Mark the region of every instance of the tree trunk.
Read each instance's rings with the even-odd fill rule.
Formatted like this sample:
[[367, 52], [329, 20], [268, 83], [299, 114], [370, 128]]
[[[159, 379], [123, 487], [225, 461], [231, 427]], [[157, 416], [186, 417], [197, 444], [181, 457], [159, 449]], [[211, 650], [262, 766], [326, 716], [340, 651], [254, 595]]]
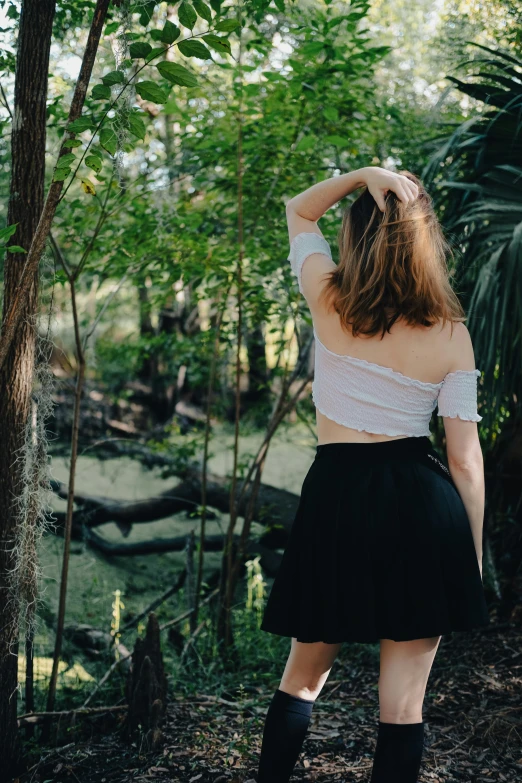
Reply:
[[154, 749], [158, 747], [162, 737], [160, 725], [165, 714], [167, 702], [167, 680], [164, 669], [159, 626], [155, 613], [150, 613], [145, 638], [136, 640], [132, 658], [132, 667], [129, 673], [126, 686], [128, 709], [125, 732], [129, 739], [134, 739], [140, 732], [146, 749]]
[[[44, 195], [47, 80], [55, 0], [24, 0], [21, 11], [18, 40], [13, 122], [11, 139], [12, 165], [7, 225], [18, 224], [12, 242], [28, 251], [43, 208]], [[33, 377], [38, 284], [38, 274], [36, 270], [31, 281], [29, 295], [24, 305], [23, 315], [0, 373], [0, 420], [2, 443], [0, 454], [0, 573], [0, 591], [4, 597], [9, 589], [9, 573], [14, 563], [14, 555], [11, 548], [17, 533], [16, 499], [22, 491], [23, 467], [16, 459], [16, 454], [22, 445], [30, 409], [30, 397]], [[14, 775], [19, 751], [16, 719], [17, 691], [18, 614], [16, 605], [11, 601], [1, 600], [0, 610], [0, 754], [4, 774], [8, 778]], [[18, 286], [25, 260], [25, 255], [8, 253], [5, 260], [3, 318], [9, 310]]]
[[[151, 338], [155, 336], [155, 331], [151, 320], [150, 305], [148, 294], [148, 290], [144, 283], [140, 283], [137, 288], [139, 303], [139, 315], [140, 337], [145, 338]], [[155, 349], [149, 356], [144, 358], [137, 374], [139, 379], [145, 382], [155, 383], [158, 374], [157, 359], [157, 350]]]
[[269, 375], [266, 357], [266, 353], [265, 338], [262, 323], [255, 323], [249, 331], [246, 338], [246, 345], [248, 353], [249, 369], [249, 390], [246, 396], [249, 403], [254, 404], [270, 404], [270, 390], [268, 385]]

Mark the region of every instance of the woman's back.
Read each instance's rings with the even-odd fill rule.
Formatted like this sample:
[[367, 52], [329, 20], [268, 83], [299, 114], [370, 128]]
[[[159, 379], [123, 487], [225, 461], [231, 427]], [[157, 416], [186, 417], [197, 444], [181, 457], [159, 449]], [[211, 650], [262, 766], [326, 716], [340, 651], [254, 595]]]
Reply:
[[[413, 417], [415, 408], [415, 397], [420, 397], [423, 390], [417, 385], [405, 384], [402, 378], [403, 393], [391, 384], [389, 390], [385, 387], [391, 378], [397, 381], [397, 374], [403, 375], [404, 379], [421, 381], [425, 386], [425, 396], [422, 401], [430, 409], [430, 399], [436, 400], [438, 391], [431, 386], [441, 384], [449, 372], [455, 344], [459, 342], [457, 330], [466, 329], [460, 324], [454, 325], [453, 336], [449, 325], [437, 324], [431, 327], [413, 326], [397, 321], [383, 337], [352, 337], [341, 328], [338, 316], [322, 312], [320, 306], [314, 320], [316, 336], [315, 351], [322, 357], [329, 351], [330, 355], [320, 364], [316, 355], [316, 389], [319, 390], [333, 381], [317, 370], [329, 361], [340, 362], [333, 354], [351, 357], [378, 366], [370, 367], [351, 362], [349, 371], [357, 373], [366, 387], [373, 387], [381, 396], [395, 399], [398, 395], [408, 403], [410, 424]], [[324, 414], [316, 406], [318, 443], [354, 441], [385, 440], [403, 437], [404, 433], [395, 434], [375, 433], [348, 427], [333, 420]], [[388, 432], [392, 432], [389, 410], [375, 419]], [[381, 367], [391, 371], [385, 374], [374, 371]], [[317, 405], [320, 398], [318, 390], [315, 395]], [[423, 414], [422, 405], [419, 416]], [[427, 409], [424, 418], [429, 415]], [[341, 399], [336, 389], [336, 396]]]
[[[330, 247], [321, 234], [302, 232], [293, 238], [289, 257], [301, 291], [307, 300], [313, 320], [315, 337], [315, 377], [312, 391], [316, 408], [318, 443], [383, 441], [413, 435], [428, 435], [432, 411], [439, 404], [439, 415], [454, 416], [457, 409], [459, 417], [473, 421], [481, 421], [476, 411], [476, 380], [481, 373], [475, 369], [473, 350], [468, 330], [463, 323], [438, 320], [431, 326], [411, 325], [400, 314], [385, 334], [355, 336], [342, 326], [339, 314], [324, 302], [324, 289], [329, 276], [337, 267], [332, 261]], [[303, 263], [309, 258], [314, 260], [308, 264]]]
[[440, 322], [430, 327], [416, 326], [412, 327], [400, 319], [392, 325], [390, 331], [383, 336], [353, 336], [342, 329], [338, 315], [326, 312], [324, 307], [319, 304], [314, 308], [313, 315], [316, 334], [324, 346], [334, 353], [348, 355], [390, 368], [406, 376], [428, 383], [440, 383], [450, 370], [451, 363], [450, 358], [462, 324], [456, 324], [451, 335], [450, 323], [443, 326]]

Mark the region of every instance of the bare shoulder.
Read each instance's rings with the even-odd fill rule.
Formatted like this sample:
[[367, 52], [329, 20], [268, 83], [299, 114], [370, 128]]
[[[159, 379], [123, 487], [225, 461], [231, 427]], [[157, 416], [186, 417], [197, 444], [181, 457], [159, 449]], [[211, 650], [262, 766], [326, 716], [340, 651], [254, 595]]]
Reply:
[[476, 367], [473, 347], [471, 337], [467, 326], [462, 322], [445, 323], [440, 334], [443, 341], [448, 360], [448, 372], [452, 372], [456, 370], [474, 370]]

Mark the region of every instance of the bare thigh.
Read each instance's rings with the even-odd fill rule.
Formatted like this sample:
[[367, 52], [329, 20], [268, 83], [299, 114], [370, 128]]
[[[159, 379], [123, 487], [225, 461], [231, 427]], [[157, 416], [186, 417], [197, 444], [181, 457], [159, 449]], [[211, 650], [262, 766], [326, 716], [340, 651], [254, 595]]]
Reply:
[[329, 644], [323, 642], [307, 643], [298, 642], [295, 638], [292, 638], [291, 648], [282, 677], [279, 689], [298, 697], [308, 699], [316, 699], [327, 679], [336, 657], [341, 647], [341, 643]]
[[440, 642], [441, 636], [405, 642], [396, 642], [386, 639], [380, 639], [380, 660], [379, 693], [380, 721], [388, 723], [415, 723], [423, 721], [422, 710], [425, 692], [430, 672]]

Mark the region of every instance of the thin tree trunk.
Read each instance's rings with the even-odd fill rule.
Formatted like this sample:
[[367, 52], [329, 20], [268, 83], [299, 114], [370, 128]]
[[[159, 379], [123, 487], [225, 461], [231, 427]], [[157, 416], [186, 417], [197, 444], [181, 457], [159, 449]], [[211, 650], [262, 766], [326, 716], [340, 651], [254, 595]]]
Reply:
[[201, 505], [202, 509], [200, 525], [198, 567], [195, 595], [194, 618], [194, 625], [198, 626], [200, 598], [203, 574], [205, 540], [207, 515], [208, 463], [210, 435], [210, 424], [213, 401], [214, 386], [215, 382], [223, 312], [228, 296], [228, 288], [222, 300], [216, 305], [217, 316], [215, 327], [215, 335], [207, 390], [206, 413], [201, 486]]
[[78, 365], [72, 430], [69, 478], [64, 544], [57, 625], [53, 663], [47, 702], [47, 711], [51, 713], [54, 709], [59, 663], [61, 652], [65, 619], [67, 587], [74, 502], [75, 481], [78, 446], [80, 412], [85, 374], [85, 358], [79, 328], [74, 277], [69, 279], [71, 294]]
[[[148, 290], [144, 283], [140, 282], [137, 287], [138, 298], [139, 302], [139, 317], [140, 337], [145, 338], [150, 338], [154, 337], [155, 333], [151, 318], [150, 305], [148, 294]], [[158, 373], [157, 350], [155, 347], [154, 351], [144, 358], [137, 374], [141, 380], [155, 384]]]
[[237, 119], [238, 149], [237, 154], [238, 176], [237, 202], [238, 206], [238, 257], [236, 274], [238, 318], [237, 323], [237, 337], [235, 379], [235, 424], [232, 477], [230, 491], [230, 517], [226, 536], [222, 563], [218, 606], [217, 635], [218, 643], [222, 644], [220, 651], [225, 656], [232, 652], [233, 642], [231, 612], [233, 597], [233, 581], [232, 576], [234, 557], [234, 534], [238, 516], [237, 501], [237, 486], [239, 454], [239, 431], [241, 396], [240, 384], [241, 380], [241, 341], [243, 322], [243, 286], [242, 275], [244, 250], [243, 203], [243, 152], [242, 143], [243, 139], [242, 92], [242, 38], [240, 33], [238, 58], [239, 92]]
[[270, 391], [268, 384], [269, 375], [266, 357], [266, 351], [265, 338], [262, 323], [256, 322], [248, 332], [246, 340], [246, 345], [248, 353], [249, 367], [249, 389], [247, 397], [249, 402], [255, 404], [259, 404], [263, 402], [268, 403], [270, 399]]
[[[19, 327], [25, 313], [29, 311], [29, 300], [40, 260], [48, 238], [63, 188], [63, 181], [52, 181], [36, 227], [33, 231], [30, 246], [22, 268], [17, 274], [16, 291], [11, 290], [9, 300], [5, 299], [0, 346], [0, 371], [8, 360], [10, 347], [14, 341], [19, 341]], [[110, 0], [97, 0], [81, 67], [70, 108], [67, 125], [81, 116], [90, 79]], [[33, 49], [37, 46], [42, 47], [42, 38], [38, 15], [32, 19], [32, 28], [25, 46], [27, 50], [23, 56], [28, 58], [26, 78], [30, 80], [31, 87], [30, 94], [36, 96], [36, 87], [41, 79], [41, 68], [35, 58]], [[58, 159], [69, 151], [64, 145], [70, 139], [75, 137], [75, 133], [66, 130], [59, 153]], [[25, 8], [47, 8], [51, 3], [47, 0], [36, 3], [32, 0], [26, 0]], [[25, 159], [28, 167], [34, 167], [33, 149], [29, 145], [27, 149], [28, 157]], [[15, 118], [13, 129], [17, 129], [17, 123], [24, 123], [23, 114], [15, 111]], [[47, 93], [47, 66], [45, 73], [45, 85], [42, 85], [43, 96], [38, 96], [45, 101]], [[38, 69], [38, 79], [33, 78]]]
[[[0, 371], [0, 421], [2, 440], [0, 460], [0, 592], [4, 598], [0, 603], [0, 756], [3, 774], [8, 778], [15, 774], [19, 752], [16, 712], [17, 700], [18, 610], [15, 602], [5, 599], [11, 587], [9, 575], [14, 563], [13, 544], [17, 536], [18, 520], [14, 501], [22, 491], [23, 467], [15, 457], [23, 443], [29, 414], [35, 351], [35, 318], [37, 310], [38, 273], [36, 264], [26, 276], [26, 293], [20, 308], [19, 324], [4, 352], [4, 361]], [[12, 158], [8, 225], [18, 224], [11, 242], [28, 250], [35, 234], [44, 202], [47, 79], [55, 4], [54, 0], [25, 0], [22, 4], [19, 28], [11, 148]], [[16, 297], [25, 265], [26, 255], [8, 253], [5, 261], [2, 327]]]

